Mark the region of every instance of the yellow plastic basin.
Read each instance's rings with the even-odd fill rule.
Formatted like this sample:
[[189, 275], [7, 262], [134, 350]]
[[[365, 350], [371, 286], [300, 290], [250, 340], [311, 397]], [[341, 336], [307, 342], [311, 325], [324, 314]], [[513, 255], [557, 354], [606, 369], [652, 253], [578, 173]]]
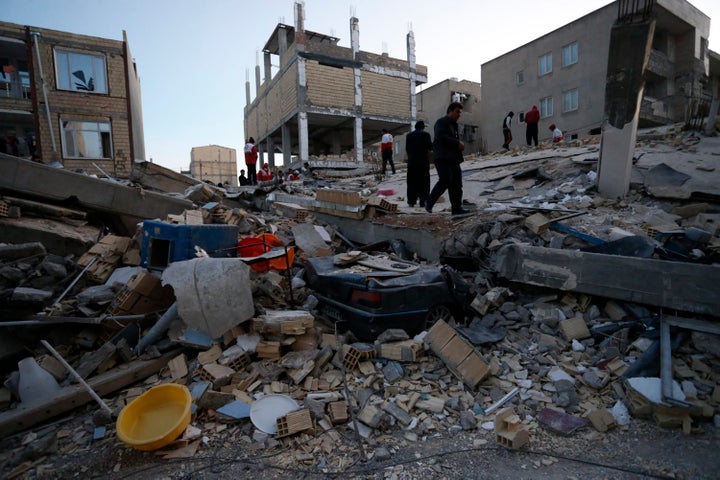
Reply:
[[191, 398], [190, 392], [185, 386], [176, 384], [163, 384], [152, 388], [128, 404], [121, 412], [116, 423], [117, 434], [121, 441], [134, 448], [147, 451], [159, 449], [169, 444], [179, 437], [186, 428], [190, 422]]

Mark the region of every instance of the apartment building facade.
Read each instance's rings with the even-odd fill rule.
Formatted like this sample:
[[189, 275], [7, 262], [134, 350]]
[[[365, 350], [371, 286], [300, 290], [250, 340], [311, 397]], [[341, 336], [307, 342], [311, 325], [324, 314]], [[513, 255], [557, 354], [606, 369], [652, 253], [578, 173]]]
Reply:
[[[481, 118], [482, 133], [491, 151], [499, 150], [503, 142], [502, 120], [509, 111], [515, 111], [513, 126], [514, 144], [525, 144], [525, 124], [521, 122], [524, 115], [535, 104], [542, 112], [539, 126], [540, 140], [548, 141], [552, 136], [548, 126], [555, 123], [565, 134], [565, 138], [581, 138], [600, 130], [604, 114], [605, 88], [611, 29], [618, 15], [618, 5], [616, 1], [499, 57], [482, 64], [481, 77], [484, 95]], [[708, 77], [708, 42], [710, 18], [684, 0], [656, 0], [654, 6], [656, 24], [650, 59], [647, 67], [644, 97], [641, 105], [640, 126], [649, 126], [686, 120], [695, 101], [709, 92]]]
[[418, 117], [426, 122], [426, 130], [433, 135], [433, 127], [436, 121], [446, 115], [447, 108], [451, 102], [460, 102], [463, 106], [463, 112], [458, 123], [461, 138], [465, 144], [465, 154], [478, 153], [483, 152], [483, 141], [480, 133], [481, 111], [481, 84], [476, 82], [454, 78], [450, 78], [425, 88], [417, 94]]
[[56, 162], [68, 169], [81, 169], [100, 174], [98, 167], [113, 177], [128, 178], [134, 159], [145, 159], [140, 83], [136, 65], [132, 57], [125, 32], [120, 41], [4, 22], [0, 22], [0, 63], [2, 70], [0, 77], [0, 151], [46, 163]]
[[238, 186], [237, 154], [235, 149], [216, 145], [207, 145], [209, 146], [193, 147], [191, 150], [190, 175], [195, 179], [212, 182], [214, 184], [224, 183], [223, 185]]
[[[357, 18], [350, 18], [351, 48], [341, 47], [337, 37], [305, 30], [303, 3], [295, 2], [295, 26], [278, 24], [264, 47], [264, 78], [260, 81], [260, 65], [255, 68], [256, 97], [251, 101], [249, 78], [246, 84], [247, 105], [244, 110], [245, 138], [254, 137], [261, 155], [273, 165], [274, 155], [266, 156], [268, 152], [283, 154], [283, 164], [289, 164], [293, 155], [306, 162], [310, 155], [335, 155], [348, 154], [348, 160], [362, 162], [365, 149], [379, 142], [384, 128], [394, 135], [401, 135], [409, 131], [417, 118], [416, 87], [427, 81], [427, 67], [415, 63], [415, 43], [412, 31], [407, 36], [408, 59], [404, 60], [359, 50], [359, 23]], [[273, 76], [272, 64], [280, 66]]]

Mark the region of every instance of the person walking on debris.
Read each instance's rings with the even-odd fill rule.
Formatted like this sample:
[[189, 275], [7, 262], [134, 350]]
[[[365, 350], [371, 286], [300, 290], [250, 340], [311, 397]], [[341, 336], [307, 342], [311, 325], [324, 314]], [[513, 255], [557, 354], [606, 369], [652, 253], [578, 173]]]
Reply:
[[249, 183], [249, 181], [245, 174], [245, 170], [241, 169], [240, 174], [238, 178], [239, 184], [241, 186], [247, 186]]
[[396, 172], [393, 160], [393, 136], [389, 133], [387, 129], [383, 129], [382, 132], [381, 145], [382, 167], [382, 173], [385, 174], [386, 170], [387, 163], [389, 163], [391, 167], [392, 174], [395, 174]]
[[540, 112], [535, 104], [530, 111], [525, 114], [526, 132], [526, 141], [528, 146], [531, 146], [534, 141], [534, 146], [538, 146], [538, 124], [540, 117]]
[[245, 148], [244, 146], [245, 161], [248, 171], [248, 178], [249, 184], [253, 185], [257, 185], [256, 167], [258, 156], [258, 151], [255, 145], [255, 141], [253, 137], [250, 137], [246, 143]]
[[513, 138], [511, 131], [511, 121], [514, 116], [514, 112], [510, 111], [506, 116], [503, 121], [503, 130], [504, 142], [502, 146], [504, 149], [509, 150], [509, 146]]
[[431, 137], [429, 133], [425, 131], [425, 125], [423, 121], [418, 121], [415, 125], [415, 130], [406, 136], [406, 151], [408, 156], [407, 179], [407, 202], [410, 207], [415, 207], [415, 201], [419, 199], [420, 206], [424, 206], [428, 198], [430, 190], [430, 176], [429, 169], [432, 162], [432, 152], [433, 146]]
[[464, 143], [459, 139], [458, 121], [464, 108], [460, 102], [453, 102], [448, 107], [446, 116], [436, 121], [434, 128], [433, 154], [438, 180], [430, 193], [425, 206], [427, 212], [432, 214], [432, 208], [440, 196], [447, 190], [449, 194], [452, 215], [467, 213], [462, 207], [462, 171], [459, 164], [463, 162], [463, 151], [465, 147]]
[[553, 143], [557, 143], [562, 141], [564, 137], [562, 132], [559, 128], [558, 129], [554, 123], [549, 126], [549, 130], [553, 132], [552, 144]]

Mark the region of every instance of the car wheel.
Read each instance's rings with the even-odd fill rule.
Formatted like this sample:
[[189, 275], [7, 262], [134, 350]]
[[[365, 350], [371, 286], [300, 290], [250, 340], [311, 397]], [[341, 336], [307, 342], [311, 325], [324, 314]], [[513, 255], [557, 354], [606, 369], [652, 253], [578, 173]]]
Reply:
[[450, 322], [453, 318], [452, 310], [447, 305], [439, 304], [431, 307], [426, 315], [425, 319], [425, 323], [424, 327], [426, 330], [431, 328], [438, 320], [442, 320], [446, 322]]

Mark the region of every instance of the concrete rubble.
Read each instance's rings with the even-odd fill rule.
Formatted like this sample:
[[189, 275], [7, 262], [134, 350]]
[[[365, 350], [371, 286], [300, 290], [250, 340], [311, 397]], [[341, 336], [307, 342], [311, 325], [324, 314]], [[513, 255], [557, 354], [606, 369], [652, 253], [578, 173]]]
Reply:
[[[659, 325], [665, 315], [717, 323], [715, 283], [720, 247], [717, 137], [701, 138], [675, 128], [640, 132], [631, 193], [623, 200], [603, 199], [593, 192], [597, 141], [590, 140], [466, 159], [465, 197], [475, 215], [455, 219], [445, 212], [428, 215], [405, 205], [403, 175], [384, 181], [374, 175], [330, 180], [317, 171], [299, 184], [226, 191], [195, 183], [155, 222], [184, 226], [195, 235], [192, 254], [159, 265], [145, 243], [148, 232], [126, 208], [101, 207], [105, 229], [94, 222], [100, 212], [92, 205], [60, 205], [56, 185], [51, 196], [23, 200], [24, 187], [8, 182], [0, 185], [0, 222], [17, 224], [0, 238], [0, 309], [2, 315], [0, 347], [5, 385], [0, 391], [0, 465], [9, 478], [43, 476], [54, 456], [120, 444], [113, 423], [97, 414], [97, 405], [40, 342], [47, 339], [116, 414], [151, 386], [172, 382], [188, 386], [195, 403], [191, 424], [180, 438], [163, 450], [164, 458], [187, 458], [214, 447], [216, 437], [254, 452], [287, 449], [268, 463], [342, 472], [360, 460], [387, 462], [398, 448], [438, 436], [490, 430], [499, 446], [521, 450], [544, 430], [561, 435], [604, 434], [615, 429], [635, 429], [630, 417], [693, 434], [717, 428], [720, 405], [720, 353], [711, 334], [691, 329], [672, 329], [674, 404], [661, 396]], [[471, 285], [472, 300], [462, 317], [447, 323], [441, 320], [413, 339], [402, 330], [387, 330], [373, 343], [359, 342], [320, 314], [315, 297], [302, 278], [306, 258], [339, 254], [360, 249], [420, 263], [442, 262], [455, 267]], [[19, 402], [17, 361], [31, 355], [63, 388], [30, 402]], [[250, 419], [252, 405], [267, 395], [285, 395], [300, 407], [277, 418], [277, 433], [266, 433]], [[233, 241], [228, 250], [201, 248], [204, 227], [235, 225], [237, 240], [258, 238], [263, 251], [240, 256]], [[673, 276], [664, 277], [667, 290], [660, 301], [629, 279], [641, 269], [649, 277], [682, 269], [681, 284]], [[522, 249], [527, 265], [518, 276], [510, 275], [508, 249]], [[43, 231], [41, 220], [71, 226], [79, 232], [65, 235], [59, 226]], [[567, 256], [567, 265], [542, 263], [547, 252]], [[612, 271], [582, 256], [612, 257]], [[418, 248], [419, 228], [434, 239], [430, 247]], [[70, 418], [87, 417], [84, 425], [70, 430]], [[364, 241], [368, 228], [374, 228], [375, 242]], [[618, 283], [626, 295], [610, 293]], [[567, 272], [573, 272], [581, 281], [568, 281]], [[38, 232], [23, 241], [23, 231]]]

